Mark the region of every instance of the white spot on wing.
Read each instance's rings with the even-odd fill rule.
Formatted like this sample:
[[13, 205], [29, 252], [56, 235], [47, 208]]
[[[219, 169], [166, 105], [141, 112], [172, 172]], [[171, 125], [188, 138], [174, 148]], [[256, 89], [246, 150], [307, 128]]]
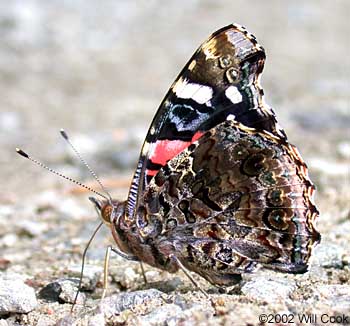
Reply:
[[233, 86], [231, 86], [227, 88], [225, 92], [226, 97], [234, 104], [236, 104], [242, 102], [242, 94], [238, 91], [237, 87]]
[[213, 91], [211, 87], [194, 83], [189, 83], [187, 79], [182, 79], [182, 78], [174, 85], [173, 90], [178, 97], [184, 99], [191, 99], [195, 101], [200, 104], [203, 104], [207, 102], [211, 99], [213, 95]]
[[145, 141], [142, 148], [142, 153], [143, 155], [147, 155], [148, 152], [150, 147], [150, 143], [149, 143], [146, 141]]

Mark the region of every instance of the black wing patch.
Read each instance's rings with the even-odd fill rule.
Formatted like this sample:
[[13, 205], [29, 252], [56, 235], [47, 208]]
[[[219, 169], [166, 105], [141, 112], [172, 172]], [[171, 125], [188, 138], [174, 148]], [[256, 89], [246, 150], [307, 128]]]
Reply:
[[226, 120], [233, 120], [261, 131], [266, 131], [282, 139], [287, 139], [284, 131], [277, 123], [273, 110], [264, 103], [263, 91], [259, 84], [260, 76], [264, 66], [265, 54], [263, 47], [257, 43], [256, 38], [244, 28], [238, 25], [230, 25], [217, 31], [201, 45], [179, 75], [162, 102], [153, 120], [145, 140], [129, 194], [127, 208], [127, 214], [129, 218], [133, 218], [140, 196], [151, 180], [157, 173], [161, 167], [195, 141], [210, 129]]

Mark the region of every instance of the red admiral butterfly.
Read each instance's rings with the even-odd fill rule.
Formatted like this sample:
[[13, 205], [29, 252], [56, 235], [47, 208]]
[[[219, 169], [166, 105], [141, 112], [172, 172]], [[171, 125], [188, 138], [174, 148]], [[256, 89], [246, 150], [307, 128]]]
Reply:
[[121, 251], [152, 266], [175, 273], [180, 267], [197, 273], [213, 284], [226, 286], [235, 283], [240, 277], [240, 273], [252, 271], [258, 263], [266, 267], [284, 272], [305, 273], [312, 248], [321, 238], [314, 225], [318, 212], [313, 202], [314, 186], [309, 178], [306, 165], [295, 147], [288, 143], [286, 135], [277, 122], [273, 110], [264, 102], [262, 89], [259, 82], [265, 59], [264, 49], [246, 29], [237, 25], [230, 25], [219, 30], [200, 46], [171, 87], [154, 118], [145, 140], [127, 200], [123, 202], [114, 201], [115, 212], [108, 201], [102, 205], [101, 214], [105, 222], [110, 225], [114, 238]]
[[[288, 142], [286, 134], [277, 122], [273, 110], [264, 102], [262, 89], [259, 82], [265, 59], [264, 49], [246, 29], [237, 25], [229, 25], [216, 32], [200, 46], [171, 87], [156, 114], [145, 139], [127, 200], [123, 202], [109, 199], [101, 203], [94, 199], [104, 221], [110, 228], [118, 247], [115, 251], [128, 259], [137, 260], [170, 272], [176, 272], [179, 268], [197, 273], [213, 284], [221, 286], [231, 285], [239, 281], [241, 273], [252, 271], [258, 265], [283, 272], [300, 273], [306, 272], [312, 249], [319, 241], [320, 235], [314, 226], [319, 213], [313, 201], [315, 188], [308, 176], [308, 170], [297, 149]], [[20, 154], [27, 157], [25, 153], [19, 150]]]

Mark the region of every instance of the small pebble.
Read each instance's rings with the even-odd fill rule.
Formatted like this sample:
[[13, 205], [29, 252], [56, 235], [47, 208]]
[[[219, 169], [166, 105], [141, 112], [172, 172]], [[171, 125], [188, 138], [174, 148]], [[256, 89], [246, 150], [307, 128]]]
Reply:
[[[62, 279], [58, 281], [61, 286], [61, 290], [62, 290], [59, 296], [59, 299], [66, 303], [74, 303], [75, 298], [78, 290], [78, 280], [76, 279]], [[85, 301], [86, 297], [84, 293], [80, 292], [79, 291], [76, 303], [79, 304], [83, 304]]]
[[165, 293], [170, 293], [175, 291], [179, 286], [183, 284], [182, 280], [178, 277], [175, 277], [165, 281], [151, 282], [150, 282], [146, 284], [145, 285], [146, 288], [155, 288]]
[[159, 302], [163, 302], [162, 297], [164, 293], [154, 289], [150, 289], [148, 290], [138, 291], [123, 293], [116, 295], [111, 296], [106, 298], [101, 301], [100, 308], [101, 310], [107, 318], [111, 316], [120, 314], [123, 311], [127, 309], [131, 309], [139, 305], [143, 305], [150, 302], [154, 300]]
[[[56, 281], [48, 284], [39, 292], [40, 298], [50, 301], [64, 303], [73, 303], [75, 299], [78, 288], [79, 281], [76, 279], [60, 279]], [[76, 303], [79, 304], [84, 304], [86, 296], [81, 292], [79, 292]]]
[[53, 282], [48, 284], [43, 288], [41, 289], [39, 293], [39, 297], [48, 301], [54, 301], [52, 302], [59, 301], [59, 296], [62, 291], [60, 284], [57, 282]]
[[155, 309], [150, 313], [140, 318], [141, 324], [144, 325], [156, 326], [169, 325], [170, 322], [172, 325], [176, 325], [179, 319], [184, 317], [183, 311], [182, 310], [178, 305], [174, 304], [169, 304], [161, 306]]
[[269, 302], [282, 301], [286, 300], [289, 296], [295, 289], [295, 283], [287, 279], [275, 278], [275, 279], [264, 277], [257, 277], [243, 285], [241, 290], [248, 298]]
[[40, 235], [44, 233], [48, 228], [48, 226], [46, 224], [35, 221], [25, 220], [21, 220], [16, 223], [16, 226], [18, 226], [20, 230], [20, 234], [22, 235], [23, 234], [27, 235], [31, 237], [35, 237]]
[[317, 288], [318, 292], [323, 296], [329, 298], [335, 298], [344, 297], [349, 298], [349, 304], [350, 302], [350, 285], [331, 284], [327, 284], [325, 285], [319, 285]]
[[323, 299], [327, 300], [329, 305], [333, 307], [334, 310], [343, 311], [350, 311], [350, 285], [342, 284], [327, 284], [323, 285], [319, 285], [316, 289], [316, 293], [322, 297]]
[[102, 313], [98, 313], [100, 314], [97, 314], [93, 316], [89, 319], [88, 326], [98, 326], [105, 325], [105, 319], [103, 314]]
[[0, 257], [0, 271], [2, 270], [6, 270], [10, 264], [11, 262], [10, 260], [6, 259]]
[[[72, 316], [71, 315], [67, 315], [63, 317], [64, 318], [59, 319], [55, 325], [56, 326], [70, 326], [74, 325], [74, 320]], [[100, 325], [102, 326], [104, 324]]]
[[23, 282], [22, 277], [17, 277], [13, 276], [11, 278], [0, 276], [0, 314], [15, 313], [27, 313], [31, 311], [38, 305], [34, 289], [27, 285]]
[[[82, 281], [82, 289], [85, 291], [92, 291], [95, 289], [98, 282], [103, 272], [103, 268], [101, 266], [97, 266], [89, 264], [85, 264], [84, 267], [84, 271]], [[81, 266], [80, 264], [78, 265], [73, 265], [68, 268], [69, 275], [73, 276], [74, 277], [80, 277], [81, 270]]]
[[[130, 288], [134, 286], [137, 282], [142, 280], [143, 283], [143, 281], [141, 273], [136, 273], [134, 268], [126, 265], [121, 265], [117, 267], [113, 266], [112, 265], [109, 269], [109, 274], [116, 282], [120, 283], [123, 287]], [[122, 266], [126, 266], [122, 268], [119, 267]]]
[[344, 263], [343, 261], [344, 253], [345, 255], [344, 250], [341, 246], [335, 244], [323, 242], [315, 249], [313, 258], [313, 263], [317, 265], [321, 266], [325, 268], [342, 268]]
[[10, 247], [14, 246], [17, 242], [18, 240], [18, 236], [16, 234], [12, 233], [7, 233], [9, 234], [6, 234], [2, 237], [0, 239], [0, 247]]
[[0, 221], [8, 221], [10, 217], [14, 215], [15, 209], [14, 210], [13, 206], [5, 205], [1, 205], [0, 208]]

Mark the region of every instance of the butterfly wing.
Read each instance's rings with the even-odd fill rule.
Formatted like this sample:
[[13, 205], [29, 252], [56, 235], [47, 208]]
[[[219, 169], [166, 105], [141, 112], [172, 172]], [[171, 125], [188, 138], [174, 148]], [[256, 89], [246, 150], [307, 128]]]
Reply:
[[171, 87], [160, 106], [153, 120], [145, 140], [131, 187], [129, 193], [126, 213], [131, 220], [134, 216], [140, 196], [151, 180], [166, 163], [200, 137], [208, 130], [226, 120], [234, 120], [250, 127], [267, 131], [282, 139], [286, 138], [284, 131], [278, 126], [273, 111], [263, 101], [263, 91], [259, 83], [260, 76], [264, 66], [265, 56], [264, 49], [257, 42], [254, 36], [247, 32], [243, 27], [236, 25], [230, 25], [217, 31], [201, 45], [184, 68]]
[[215, 284], [226, 285], [236, 279], [237, 273], [251, 270], [258, 262], [267, 267], [287, 272], [298, 273], [306, 271], [312, 248], [319, 240], [320, 236], [314, 225], [318, 212], [313, 202], [314, 187], [309, 178], [306, 166], [295, 147], [285, 141], [266, 132], [260, 132], [233, 121], [226, 121], [213, 128], [162, 167], [146, 188], [139, 205], [136, 221], [145, 242], [150, 241], [158, 248], [167, 248], [175, 253], [183, 265]]

